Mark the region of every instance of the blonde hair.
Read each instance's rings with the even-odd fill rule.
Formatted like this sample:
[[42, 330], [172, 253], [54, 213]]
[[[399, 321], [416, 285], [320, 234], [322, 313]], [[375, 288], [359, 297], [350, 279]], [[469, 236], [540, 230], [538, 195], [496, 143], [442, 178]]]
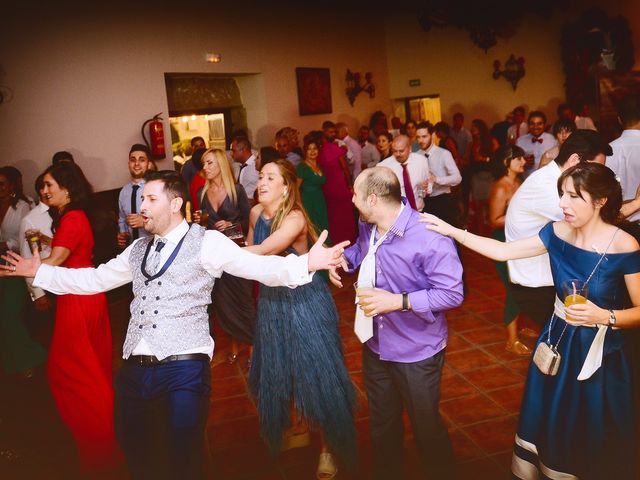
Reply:
[[283, 179], [286, 190], [283, 200], [274, 215], [270, 232], [272, 233], [276, 231], [290, 212], [297, 210], [303, 215], [307, 228], [307, 235], [308, 239], [311, 243], [315, 243], [319, 237], [316, 228], [310, 220], [308, 215], [303, 205], [298, 183], [298, 178], [292, 164], [285, 160], [280, 159], [269, 163], [277, 166], [280, 173]]
[[[210, 148], [204, 152], [201, 158], [204, 167], [205, 160], [204, 159], [207, 154], [213, 154], [219, 165], [223, 185], [231, 202], [234, 207], [237, 205], [237, 195], [235, 183], [235, 178], [232, 171], [230, 163], [225, 152], [217, 148]], [[213, 182], [207, 178], [200, 197], [200, 203], [202, 203], [207, 191], [208, 191]]]

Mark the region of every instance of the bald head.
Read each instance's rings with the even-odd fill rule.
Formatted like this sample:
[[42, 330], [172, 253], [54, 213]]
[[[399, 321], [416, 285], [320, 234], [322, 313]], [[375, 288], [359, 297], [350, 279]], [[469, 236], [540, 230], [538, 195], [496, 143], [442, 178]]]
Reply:
[[407, 161], [411, 152], [411, 143], [409, 137], [405, 135], [399, 135], [392, 141], [392, 154], [398, 162], [402, 164]]
[[372, 194], [374, 194], [385, 203], [400, 204], [401, 200], [401, 190], [398, 178], [392, 170], [386, 167], [380, 166], [365, 169], [356, 179], [354, 185], [354, 189], [365, 198]]
[[342, 140], [346, 137], [347, 137], [349, 132], [348, 129], [347, 125], [343, 122], [339, 122], [335, 124], [336, 130], [336, 135], [338, 139]]

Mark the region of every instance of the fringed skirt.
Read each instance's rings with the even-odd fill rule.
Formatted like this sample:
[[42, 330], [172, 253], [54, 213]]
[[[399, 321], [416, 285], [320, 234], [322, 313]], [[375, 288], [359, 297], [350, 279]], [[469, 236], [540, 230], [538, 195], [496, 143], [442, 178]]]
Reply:
[[296, 288], [260, 286], [252, 363], [249, 378], [251, 390], [256, 399], [262, 436], [267, 443], [272, 454], [276, 455], [280, 450], [284, 433], [291, 425], [291, 409], [292, 401], [298, 414], [304, 419], [311, 429], [321, 431], [333, 454], [347, 465], [354, 465], [356, 456], [356, 438], [353, 414], [355, 395], [351, 381], [344, 364], [344, 360], [338, 328], [338, 314], [327, 285], [318, 275], [314, 275], [313, 282]]

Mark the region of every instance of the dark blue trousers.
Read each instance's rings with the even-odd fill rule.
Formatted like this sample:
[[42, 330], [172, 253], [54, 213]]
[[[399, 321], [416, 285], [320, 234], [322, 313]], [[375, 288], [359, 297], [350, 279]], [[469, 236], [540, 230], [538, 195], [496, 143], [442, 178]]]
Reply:
[[404, 440], [403, 409], [407, 410], [419, 454], [432, 479], [449, 480], [454, 478], [453, 452], [447, 430], [442, 423], [439, 412], [441, 374], [444, 363], [445, 350], [425, 360], [413, 363], [403, 363], [380, 360], [378, 355], [365, 346], [363, 350], [363, 365], [364, 381], [369, 406], [374, 465], [374, 476], [376, 480], [406, 478], [403, 463], [403, 444]]
[[209, 363], [205, 360], [186, 360], [151, 366], [142, 366], [126, 363], [118, 373], [115, 385], [115, 424], [118, 441], [124, 452], [131, 475], [136, 480], [202, 479], [204, 475], [204, 430], [206, 425], [211, 387], [211, 373]]

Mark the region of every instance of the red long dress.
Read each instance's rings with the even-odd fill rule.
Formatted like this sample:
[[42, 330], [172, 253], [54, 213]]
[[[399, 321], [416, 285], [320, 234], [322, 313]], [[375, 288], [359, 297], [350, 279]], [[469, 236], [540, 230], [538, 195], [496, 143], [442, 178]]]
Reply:
[[[121, 456], [116, 445], [114, 429], [114, 397], [112, 383], [112, 341], [106, 296], [102, 293], [94, 295], [58, 295], [55, 324], [47, 366], [47, 374], [53, 396], [62, 419], [71, 431], [78, 447], [81, 470], [86, 471], [106, 470], [120, 463]], [[93, 267], [92, 254], [94, 239], [88, 219], [83, 211], [74, 210], [64, 214], [52, 241], [52, 247], [64, 247], [72, 251], [62, 266], [69, 268]]]
[[326, 181], [322, 187], [326, 202], [329, 226], [329, 236], [334, 244], [347, 240], [354, 244], [356, 237], [356, 223], [352, 201], [352, 193], [339, 161], [339, 157], [344, 155], [344, 151], [334, 143], [325, 143], [321, 149], [318, 160], [318, 164], [326, 177]]

